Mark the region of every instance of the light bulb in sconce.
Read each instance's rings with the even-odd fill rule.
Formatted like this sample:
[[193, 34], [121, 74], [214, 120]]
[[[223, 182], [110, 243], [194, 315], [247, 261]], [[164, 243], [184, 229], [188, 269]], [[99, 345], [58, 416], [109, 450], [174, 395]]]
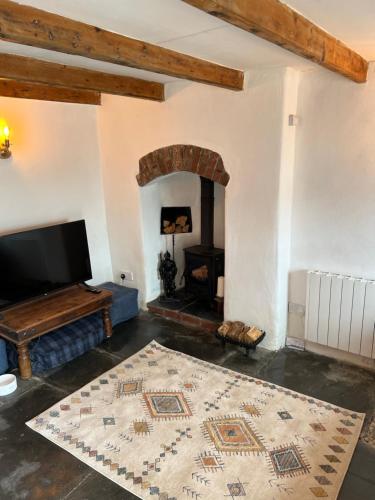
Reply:
[[0, 158], [3, 159], [7, 159], [11, 157], [10, 144], [9, 138], [10, 134], [10, 132], [9, 128], [7, 124], [2, 124], [4, 125], [0, 125]]

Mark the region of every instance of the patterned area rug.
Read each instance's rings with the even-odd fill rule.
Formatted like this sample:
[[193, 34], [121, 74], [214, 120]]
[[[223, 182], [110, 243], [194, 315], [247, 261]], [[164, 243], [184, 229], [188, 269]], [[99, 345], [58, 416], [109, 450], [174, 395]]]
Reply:
[[348, 467], [362, 427], [364, 416], [260, 380], [234, 372], [169, 349], [153, 342], [145, 348], [29, 422], [30, 427], [138, 497], [165, 500], [188, 499], [212, 499], [244, 497], [259, 500], [336, 498]]

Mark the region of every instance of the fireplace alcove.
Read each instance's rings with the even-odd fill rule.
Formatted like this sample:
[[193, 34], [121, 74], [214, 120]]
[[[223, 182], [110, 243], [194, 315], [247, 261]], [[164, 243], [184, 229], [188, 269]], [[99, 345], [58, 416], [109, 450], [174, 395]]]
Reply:
[[[225, 170], [220, 155], [207, 149], [189, 145], [174, 145], [159, 149], [141, 158], [139, 174], [137, 178], [140, 188], [145, 269], [146, 293], [149, 310], [177, 320], [214, 330], [223, 317], [211, 308], [216, 294], [217, 276], [224, 275], [224, 211], [225, 187], [229, 181], [229, 176]], [[157, 272], [159, 251], [172, 250], [172, 236], [160, 236], [160, 214], [162, 206], [190, 206], [192, 211], [193, 225], [193, 234], [176, 234], [176, 248], [175, 259], [179, 271], [176, 280], [177, 288], [184, 286], [178, 292], [179, 301], [161, 304], [158, 298], [160, 294], [160, 282]], [[192, 271], [203, 269], [207, 273], [203, 276], [193, 275]], [[181, 279], [185, 270], [185, 280]]]

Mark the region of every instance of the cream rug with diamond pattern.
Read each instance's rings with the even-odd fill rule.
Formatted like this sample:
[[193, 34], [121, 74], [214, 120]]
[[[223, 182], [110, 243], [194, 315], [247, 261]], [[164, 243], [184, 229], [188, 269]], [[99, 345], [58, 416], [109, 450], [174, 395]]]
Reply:
[[347, 470], [363, 424], [364, 415], [346, 410], [258, 379], [243, 375], [166, 348], [154, 341], [142, 350], [30, 421], [27, 425], [110, 479], [140, 498], [164, 500], [187, 499], [236, 499], [242, 497], [258, 500], [336, 498]]

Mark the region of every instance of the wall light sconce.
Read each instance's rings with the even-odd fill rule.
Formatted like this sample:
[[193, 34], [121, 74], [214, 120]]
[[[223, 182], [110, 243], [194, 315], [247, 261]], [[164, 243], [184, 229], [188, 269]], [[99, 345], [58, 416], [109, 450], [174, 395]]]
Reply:
[[12, 154], [10, 148], [10, 144], [9, 137], [10, 133], [8, 125], [4, 124], [3, 124], [1, 125], [0, 126], [0, 158], [2, 159], [6, 159], [10, 158]]

